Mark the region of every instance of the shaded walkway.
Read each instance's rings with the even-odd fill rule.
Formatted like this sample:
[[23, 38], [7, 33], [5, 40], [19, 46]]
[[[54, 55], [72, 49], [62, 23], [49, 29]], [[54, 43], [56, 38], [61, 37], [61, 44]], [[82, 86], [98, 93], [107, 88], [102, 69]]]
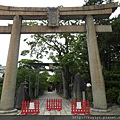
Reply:
[[[67, 100], [63, 98], [56, 94], [55, 90], [54, 92], [44, 92], [44, 94], [37, 99], [40, 100], [40, 113], [37, 115], [59, 115], [57, 116], [62, 115], [74, 115], [72, 114], [71, 113], [71, 105], [70, 101]], [[63, 99], [62, 100], [62, 110], [60, 111], [54, 110], [48, 111], [46, 108], [46, 99], [48, 98], [54, 98], [52, 99], [57, 98]], [[120, 113], [120, 107], [118, 106], [117, 105], [114, 109], [113, 107], [109, 109], [111, 109], [111, 111], [107, 112], [96, 112], [90, 111], [90, 115], [119, 115]], [[78, 114], [81, 115], [85, 115], [83, 114]]]
[[[72, 115], [71, 112], [71, 103], [69, 101], [62, 98], [56, 94], [55, 90], [54, 92], [45, 92], [44, 95], [40, 96], [38, 100], [40, 100], [40, 114], [38, 115]], [[59, 98], [60, 99], [61, 98], [62, 100], [62, 110], [60, 111], [54, 110], [48, 111], [46, 108], [46, 99], [49, 98]]]

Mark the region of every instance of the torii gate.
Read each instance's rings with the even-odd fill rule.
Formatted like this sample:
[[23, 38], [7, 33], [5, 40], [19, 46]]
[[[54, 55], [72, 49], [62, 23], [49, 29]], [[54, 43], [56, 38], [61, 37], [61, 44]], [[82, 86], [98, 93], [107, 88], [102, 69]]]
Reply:
[[[61, 64], [59, 63], [27, 63], [34, 68], [37, 72], [36, 86], [35, 91], [35, 96], [36, 98], [39, 94], [39, 72], [42, 71], [49, 71], [53, 72], [54, 71], [53, 66], [58, 66]], [[40, 67], [44, 67], [47, 66], [49, 67], [49, 69], [43, 68], [43, 69]]]
[[[3, 86], [1, 98], [1, 110], [4, 111], [10, 110], [14, 110], [14, 101], [16, 82], [17, 66], [20, 41], [20, 34], [24, 34], [45, 33], [86, 33], [87, 31], [87, 42], [89, 58], [90, 70], [92, 85], [93, 100], [94, 108], [103, 109], [107, 109], [107, 105], [105, 92], [105, 88], [103, 76], [102, 71], [99, 54], [96, 35], [96, 32], [112, 32], [112, 29], [110, 25], [95, 25], [94, 23], [94, 19], [98, 18], [102, 19], [103, 18], [108, 18], [112, 13], [118, 7], [118, 3], [109, 3], [111, 4], [106, 4], [93, 6], [73, 7], [64, 7], [57, 9], [40, 8], [32, 7], [16, 7], [4, 6], [0, 6], [0, 19], [5, 20], [13, 20], [13, 25], [4, 26], [0, 26], [0, 34], [11, 34], [10, 42], [7, 60], [6, 69]], [[47, 18], [48, 16], [49, 18], [49, 22], [48, 26], [28, 26], [22, 25], [22, 20], [46, 20]], [[85, 25], [73, 26], [59, 26], [59, 22], [58, 17], [60, 17], [60, 20], [71, 20], [80, 19], [85, 20]]]

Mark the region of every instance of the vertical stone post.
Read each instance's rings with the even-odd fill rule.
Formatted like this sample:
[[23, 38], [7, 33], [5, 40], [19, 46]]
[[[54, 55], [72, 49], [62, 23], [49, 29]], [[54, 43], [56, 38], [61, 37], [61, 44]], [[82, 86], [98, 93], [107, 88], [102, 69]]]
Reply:
[[100, 59], [98, 47], [96, 35], [96, 32], [94, 23], [93, 16], [89, 15], [87, 16], [86, 17], [86, 21], [87, 37], [87, 42], [88, 50], [89, 58], [90, 70], [91, 76], [92, 88], [93, 100], [93, 104], [94, 106], [92, 107], [99, 109], [106, 109], [107, 107], [106, 97], [105, 90], [104, 79], [103, 77], [101, 64]]
[[1, 107], [0, 109], [3, 110], [12, 110], [14, 107], [14, 100], [15, 94], [16, 82], [17, 68], [18, 58], [19, 52], [20, 38], [21, 22], [22, 21], [20, 17], [17, 15], [15, 16], [14, 16], [12, 29], [11, 31], [11, 35], [9, 48], [7, 60], [6, 67], [5, 75], [3, 85], [1, 99]]

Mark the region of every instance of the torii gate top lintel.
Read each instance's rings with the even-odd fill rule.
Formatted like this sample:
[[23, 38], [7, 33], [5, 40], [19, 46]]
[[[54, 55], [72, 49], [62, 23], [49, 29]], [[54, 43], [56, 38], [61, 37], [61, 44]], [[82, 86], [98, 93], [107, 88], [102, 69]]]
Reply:
[[[75, 7], [60, 7], [59, 10], [57, 8], [56, 10], [51, 12], [50, 7], [49, 10], [46, 6], [46, 8], [42, 7], [20, 7], [4, 6], [0, 6], [0, 19], [5, 20], [13, 20], [15, 16], [20, 16], [22, 20], [48, 20], [48, 26], [37, 26], [21, 25], [21, 29], [20, 33], [23, 34], [29, 34], [48, 33], [84, 33], [88, 30], [86, 30], [86, 26], [82, 24], [78, 26], [74, 25], [59, 25], [59, 19], [62, 20], [71, 20], [75, 19], [84, 20], [88, 15], [92, 15], [94, 19], [98, 19], [107, 18], [111, 15], [113, 11], [115, 11], [118, 6], [118, 2], [114, 2], [116, 3], [112, 3], [100, 5], [91, 6]], [[112, 32], [112, 29], [110, 25], [95, 25], [96, 32]], [[1, 34], [11, 34], [12, 26], [13, 25], [9, 25], [7, 26], [1, 26], [0, 33]], [[52, 24], [52, 27], [48, 27], [51, 26]]]
[[[118, 2], [116, 2], [114, 3], [104, 4], [100, 5], [90, 6], [74, 7], [63, 7], [59, 8], [60, 12], [60, 19], [63, 20], [61, 19], [65, 20], [69, 20], [73, 18], [76, 19], [85, 19], [83, 18], [87, 15], [93, 15], [95, 19], [96, 18], [108, 18], [112, 13], [118, 6]], [[20, 7], [4, 6], [0, 5], [0, 19], [5, 20], [13, 20], [13, 18], [15, 15], [19, 15], [23, 17], [21, 18], [24, 20], [43, 20], [47, 19], [47, 7]]]
[[[59, 66], [61, 64], [59, 63], [28, 63], [29, 65], [33, 67], [37, 70], [42, 71], [52, 71], [53, 73], [53, 66]], [[50, 68], [48, 69], [40, 69], [43, 65], [44, 67], [47, 66]]]

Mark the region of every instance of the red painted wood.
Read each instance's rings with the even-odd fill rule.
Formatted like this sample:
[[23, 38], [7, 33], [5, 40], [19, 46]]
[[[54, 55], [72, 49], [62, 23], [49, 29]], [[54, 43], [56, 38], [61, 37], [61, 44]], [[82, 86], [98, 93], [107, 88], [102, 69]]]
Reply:
[[24, 115], [31, 114], [35, 115], [40, 113], [40, 101], [30, 101], [34, 103], [34, 109], [30, 109], [29, 106], [30, 108], [30, 102], [28, 101], [22, 101], [22, 105], [21, 114]]

